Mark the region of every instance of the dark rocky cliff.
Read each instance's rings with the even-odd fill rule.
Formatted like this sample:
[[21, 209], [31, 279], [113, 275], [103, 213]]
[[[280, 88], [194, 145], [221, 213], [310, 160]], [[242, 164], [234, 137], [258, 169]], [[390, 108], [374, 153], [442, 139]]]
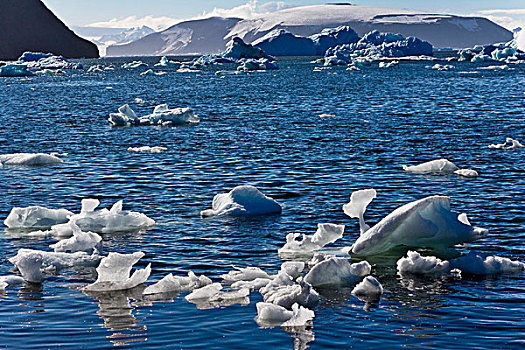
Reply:
[[49, 52], [69, 58], [92, 58], [99, 57], [98, 49], [95, 44], [79, 37], [62, 22], [39, 0], [0, 0], [0, 59], [7, 60], [15, 60], [25, 51]]

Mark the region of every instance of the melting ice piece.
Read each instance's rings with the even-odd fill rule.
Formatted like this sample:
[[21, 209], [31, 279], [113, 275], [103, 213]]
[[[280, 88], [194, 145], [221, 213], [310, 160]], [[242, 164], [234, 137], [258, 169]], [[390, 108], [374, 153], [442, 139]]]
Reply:
[[352, 218], [358, 218], [360, 227], [361, 234], [367, 231], [370, 227], [365, 223], [364, 218], [364, 214], [368, 205], [369, 205], [376, 196], [376, 191], [373, 189], [366, 189], [362, 190], [354, 191], [351, 195], [349, 203], [343, 206], [343, 210], [345, 214]]
[[439, 159], [433, 160], [428, 162], [413, 166], [408, 166], [404, 165], [402, 166], [404, 171], [408, 172], [421, 174], [436, 173], [441, 173], [446, 174], [451, 173], [460, 169], [456, 165], [446, 159]]
[[383, 61], [379, 62], [379, 68], [390, 68], [399, 66], [399, 61], [395, 60], [388, 62]]
[[154, 147], [147, 146], [144, 146], [140, 147], [130, 147], [129, 146], [128, 151], [133, 152], [145, 152], [156, 153], [160, 153], [167, 150], [167, 148], [165, 147], [154, 146]]
[[268, 288], [269, 284], [260, 291], [264, 298], [264, 302], [268, 302], [288, 308], [290, 308], [295, 302], [303, 306], [311, 308], [316, 306], [320, 299], [319, 295], [308, 282], [302, 280], [297, 284], [281, 286], [275, 286], [272, 288]]
[[118, 108], [118, 113], [111, 113], [108, 120], [112, 126], [129, 126], [134, 124], [137, 122], [138, 118], [135, 112], [130, 108], [128, 104], [126, 104]]
[[355, 255], [364, 256], [379, 254], [401, 245], [412, 247], [425, 247], [443, 250], [456, 244], [473, 241], [485, 236], [489, 232], [485, 229], [470, 226], [465, 215], [458, 216], [450, 210], [450, 198], [443, 196], [433, 196], [409, 203], [398, 208], [384, 218], [380, 222], [360, 236], [352, 246], [350, 252]]
[[191, 293], [185, 296], [185, 299], [189, 301], [199, 299], [208, 299], [217, 294], [222, 289], [222, 285], [219, 283], [212, 283], [212, 284], [193, 290]]
[[220, 275], [225, 282], [248, 281], [252, 281], [258, 278], [270, 279], [270, 276], [264, 271], [257, 267], [249, 267], [245, 268], [238, 268], [237, 270], [231, 271], [227, 274]]
[[357, 263], [351, 264], [348, 259], [340, 257], [333, 257], [316, 264], [303, 279], [314, 287], [339, 286], [353, 286], [365, 276], [370, 274], [371, 270], [371, 266], [368, 262], [364, 261]]
[[39, 254], [42, 258], [42, 268], [48, 271], [56, 271], [67, 268], [78, 267], [93, 267], [98, 265], [102, 257], [97, 254], [88, 254], [84, 252], [69, 253], [59, 252], [50, 252], [38, 250], [26, 249], [20, 249], [16, 255], [8, 260], [15, 265], [25, 256], [35, 254]]
[[256, 305], [258, 315], [257, 320], [259, 323], [272, 325], [273, 324], [280, 324], [284, 327], [301, 327], [307, 325], [307, 323], [313, 319], [315, 315], [313, 311], [296, 304], [292, 305], [292, 312], [281, 306], [269, 303], [259, 302]]
[[133, 265], [141, 259], [145, 254], [142, 252], [136, 252], [132, 254], [122, 254], [113, 252], [103, 259], [97, 269], [98, 276], [97, 280], [93, 283], [84, 287], [84, 290], [89, 291], [103, 291], [124, 290], [133, 288], [145, 282], [148, 278], [151, 272], [151, 264], [148, 264], [146, 268], [137, 270], [136, 269], [130, 278], [130, 273]]
[[56, 252], [67, 252], [71, 253], [81, 251], [91, 254], [94, 253], [100, 253], [102, 249], [102, 238], [98, 234], [91, 232], [83, 232], [75, 223], [70, 223], [70, 227], [72, 228], [73, 237], [68, 239], [64, 239], [50, 246]]
[[379, 297], [383, 292], [383, 288], [377, 279], [372, 276], [367, 276], [359, 283], [355, 286], [351, 293], [356, 296], [362, 296]]
[[238, 281], [232, 284], [231, 287], [233, 289], [240, 289], [247, 288], [251, 290], [258, 289], [256, 290], [263, 288], [271, 282], [271, 279], [267, 278], [256, 278], [255, 280], [249, 281]]
[[7, 227], [15, 229], [34, 228], [49, 228], [54, 225], [68, 222], [69, 218], [73, 213], [64, 209], [50, 209], [39, 206], [30, 206], [32, 207], [21, 208], [17, 207], [13, 208], [8, 216], [4, 221], [4, 223]]
[[139, 74], [142, 76], [161, 76], [167, 74], [167, 72], [160, 71], [158, 72], [153, 71], [155, 70], [149, 69]]
[[146, 229], [154, 225], [155, 221], [149, 218], [145, 215], [141, 213], [130, 211], [123, 211], [122, 206], [123, 202], [119, 201], [114, 204], [110, 210], [104, 209], [95, 211], [100, 201], [94, 199], [83, 199], [81, 213], [70, 216], [70, 221], [78, 226], [84, 231], [90, 231], [98, 233], [109, 233], [125, 231], [132, 231]]
[[486, 275], [510, 273], [515, 273], [525, 271], [525, 264], [518, 261], [513, 261], [509, 259], [496, 256], [491, 256], [477, 252], [469, 252], [469, 254], [467, 255], [450, 261], [451, 267], [459, 269], [465, 273], [477, 275]]
[[162, 104], [155, 107], [153, 113], [149, 115], [139, 118], [138, 123], [141, 125], [163, 125], [167, 126], [172, 125], [177, 125], [199, 123], [200, 121], [199, 117], [194, 112], [191, 108], [176, 108], [170, 109], [167, 104]]
[[318, 224], [318, 229], [314, 235], [302, 235], [302, 239], [300, 241], [301, 233], [289, 233], [286, 237], [286, 244], [278, 250], [279, 255], [284, 256], [311, 255], [313, 251], [323, 248], [326, 245], [334, 242], [343, 236], [345, 226], [333, 224], [324, 223], [322, 224]]
[[11, 275], [7, 275], [9, 276], [0, 276], [0, 289], [5, 289], [7, 286], [12, 285], [19, 285], [24, 283], [24, 278], [19, 276]]
[[309, 261], [308, 262], [308, 266], [312, 267], [325, 260], [326, 260], [336, 256], [334, 255], [333, 255], [322, 253], [315, 253], [311, 260]]
[[131, 61], [133, 62], [124, 63], [121, 67], [121, 68], [128, 69], [145, 68], [149, 66], [145, 63], [141, 61]]
[[282, 210], [281, 206], [276, 201], [260, 192], [256, 187], [247, 185], [237, 186], [228, 193], [217, 194], [214, 198], [212, 204], [212, 209], [201, 211], [201, 217], [224, 216], [240, 216], [255, 215], [280, 214]]
[[437, 258], [432, 256], [426, 257], [422, 257], [418, 252], [414, 251], [407, 251], [407, 257], [400, 258], [397, 262], [397, 269], [400, 274], [407, 273], [418, 274], [422, 275], [427, 274], [433, 275], [445, 273], [451, 270], [450, 265], [448, 261], [443, 261]]
[[45, 279], [41, 272], [41, 268], [43, 263], [42, 255], [36, 252], [31, 252], [23, 255], [14, 263], [17, 268], [20, 272], [25, 280], [29, 282], [36, 283], [40, 283]]
[[517, 149], [525, 147], [525, 145], [522, 144], [518, 141], [511, 138], [506, 138], [506, 139], [505, 143], [501, 144], [492, 144], [488, 146], [489, 148], [498, 149]]
[[454, 171], [455, 172], [453, 173], [459, 176], [470, 178], [476, 177], [480, 174], [477, 173], [477, 171], [469, 169], [461, 169]]
[[287, 274], [293, 278], [294, 279], [295, 279], [300, 276], [303, 270], [304, 270], [305, 264], [304, 262], [292, 261], [288, 261], [290, 262], [284, 262], [281, 266], [281, 271]]
[[163, 56], [158, 63], [155, 64], [155, 66], [169, 67], [180, 66], [181, 63], [179, 62], [168, 60], [169, 59], [165, 56]]
[[39, 166], [56, 164], [64, 162], [61, 159], [53, 155], [42, 153], [16, 153], [12, 154], [6, 154], [0, 155], [0, 164], [4, 165], [27, 166]]
[[143, 294], [146, 295], [152, 294], [163, 293], [176, 292], [182, 290], [181, 285], [179, 279], [176, 278], [170, 273], [158, 282], [144, 289]]

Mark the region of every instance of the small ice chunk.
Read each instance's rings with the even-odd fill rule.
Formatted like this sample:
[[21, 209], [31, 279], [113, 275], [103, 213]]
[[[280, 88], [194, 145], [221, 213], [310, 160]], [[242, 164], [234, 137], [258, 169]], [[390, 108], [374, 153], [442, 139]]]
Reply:
[[479, 275], [488, 275], [510, 273], [515, 273], [525, 271], [525, 263], [517, 261], [513, 261], [507, 258], [503, 258], [498, 256], [492, 256], [476, 252], [469, 252], [469, 254], [467, 255], [450, 261], [451, 267], [459, 269], [464, 273]]
[[214, 198], [212, 204], [212, 209], [201, 211], [201, 217], [222, 216], [238, 216], [257, 215], [280, 214], [282, 210], [281, 206], [274, 200], [270, 197], [266, 196], [253, 186], [243, 185], [245, 186], [237, 186], [228, 193], [217, 194]]
[[145, 68], [149, 66], [145, 63], [139, 60], [140, 61], [134, 61], [122, 64], [121, 68], [128, 69], [130, 69]]
[[252, 281], [258, 278], [264, 278], [269, 279], [270, 277], [266, 272], [261, 269], [257, 267], [247, 267], [245, 268], [239, 268], [236, 270], [231, 271], [227, 274], [221, 275], [221, 278], [226, 282], [248, 281]]
[[512, 149], [517, 149], [525, 147], [525, 145], [521, 144], [520, 142], [509, 137], [508, 137], [504, 143], [500, 144], [492, 144], [488, 146], [489, 148], [498, 149], [507, 149], [505, 150]]
[[[13, 275], [10, 275], [6, 276], [0, 276], [0, 289], [5, 289], [7, 286], [12, 285], [18, 285], [23, 284], [25, 280], [24, 279], [23, 277]], [[1, 285], [4, 285], [4, 287], [1, 287]]]
[[404, 165], [402, 166], [404, 171], [412, 173], [424, 174], [435, 173], [440, 173], [445, 174], [452, 173], [460, 168], [458, 167], [447, 159], [438, 159], [434, 160], [428, 162], [413, 166], [408, 166]]
[[132, 110], [128, 104], [126, 104], [118, 108], [118, 113], [110, 113], [110, 116], [108, 120], [112, 126], [129, 126], [136, 123], [138, 119], [136, 113]]
[[27, 255], [38, 254], [42, 257], [42, 268], [51, 272], [61, 270], [66, 268], [81, 267], [93, 267], [98, 265], [102, 257], [97, 254], [88, 254], [84, 252], [67, 253], [61, 252], [50, 252], [38, 250], [26, 249], [20, 249], [16, 256], [10, 258], [9, 261], [15, 265]]
[[315, 312], [311, 310], [297, 304], [293, 304], [292, 307], [292, 313], [293, 313], [292, 317], [281, 325], [283, 327], [302, 327], [307, 326], [308, 322], [312, 321], [315, 316]]
[[314, 251], [322, 248], [326, 245], [334, 242], [343, 236], [345, 226], [335, 224], [323, 223], [318, 225], [318, 229], [314, 235], [302, 235], [302, 239], [299, 240], [301, 233], [289, 233], [286, 237], [286, 244], [278, 250], [279, 256], [311, 255]]
[[363, 277], [371, 273], [371, 266], [367, 261], [351, 264], [348, 259], [340, 257], [333, 257], [316, 264], [303, 279], [314, 287], [339, 286], [353, 286]]
[[349, 203], [343, 206], [343, 210], [345, 214], [352, 218], [358, 218], [360, 227], [361, 234], [367, 231], [370, 227], [365, 223], [364, 218], [364, 214], [367, 207], [376, 196], [376, 191], [373, 189], [367, 189], [363, 190], [354, 191], [351, 195]]
[[351, 293], [356, 296], [371, 296], [376, 297], [380, 296], [383, 292], [383, 287], [377, 279], [372, 276], [367, 276], [359, 283], [355, 286]]
[[211, 279], [203, 275], [202, 275], [198, 277], [191, 271], [190, 270], [187, 277], [175, 277], [178, 279], [181, 286], [181, 290], [190, 290], [201, 288], [212, 283]]
[[280, 272], [277, 276], [262, 288], [258, 291], [263, 295], [264, 295], [277, 288], [279, 288], [285, 286], [290, 286], [294, 285], [294, 283], [291, 277], [287, 274], [283, 272]]
[[212, 283], [212, 284], [193, 290], [191, 293], [185, 296], [185, 299], [189, 301], [199, 299], [208, 299], [217, 294], [222, 289], [222, 285], [219, 283]]
[[155, 64], [155, 66], [168, 67], [173, 67], [180, 66], [181, 63], [179, 62], [174, 61], [170, 60], [165, 56], [163, 56], [158, 63]]
[[64, 209], [50, 209], [39, 206], [29, 206], [31, 207], [21, 208], [17, 207], [13, 208], [8, 216], [4, 221], [4, 223], [8, 228], [17, 229], [23, 229], [27, 228], [36, 229], [41, 228], [45, 229], [57, 224], [60, 224], [68, 222], [69, 218], [73, 213]]
[[190, 124], [199, 123], [200, 121], [199, 117], [194, 112], [191, 108], [176, 108], [170, 109], [167, 104], [161, 104], [154, 108], [153, 114], [147, 115], [138, 119], [141, 125], [175, 125]]
[[160, 71], [158, 72], [153, 71], [155, 70], [149, 69], [139, 74], [142, 76], [161, 76], [167, 74], [167, 72]]
[[15, 265], [22, 275], [25, 280], [32, 283], [41, 283], [44, 279], [41, 269], [43, 261], [42, 255], [36, 252], [32, 252], [24, 255], [17, 259]]
[[154, 147], [148, 146], [144, 146], [140, 147], [130, 147], [129, 146], [128, 151], [133, 152], [145, 152], [156, 153], [160, 153], [167, 150], [167, 148], [166, 147], [152, 146]]
[[0, 163], [4, 166], [10, 165], [19, 166], [39, 166], [56, 164], [64, 162], [59, 158], [50, 154], [38, 153], [15, 153], [13, 154], [6, 154], [0, 155]]
[[379, 62], [379, 68], [390, 68], [399, 66], [399, 61], [395, 60], [388, 62], [383, 61]]
[[315, 253], [311, 260], [309, 261], [308, 262], [308, 266], [312, 267], [325, 260], [326, 260], [336, 256], [334, 255], [333, 255], [322, 253]]
[[137, 270], [136, 269], [130, 278], [130, 273], [133, 265], [141, 259], [145, 254], [142, 252], [136, 252], [132, 254], [123, 254], [111, 252], [107, 257], [103, 258], [97, 269], [98, 276], [97, 280], [93, 283], [84, 287], [84, 290], [89, 291], [105, 291], [124, 290], [133, 288], [145, 282], [148, 278], [151, 272], [151, 264], [148, 264], [146, 268]]
[[476, 177], [479, 175], [477, 171], [469, 169], [461, 169], [454, 171], [455, 172], [453, 173], [459, 176], [470, 178]]
[[281, 266], [281, 271], [287, 274], [293, 278], [291, 279], [295, 279], [300, 276], [301, 276], [302, 271], [304, 270], [305, 264], [304, 262], [294, 261], [287, 261], [289, 262], [284, 262]]
[[297, 284], [282, 286], [278, 286], [268, 289], [265, 286], [265, 293], [263, 293], [264, 301], [279, 305], [284, 307], [289, 308], [295, 303], [299, 304], [306, 307], [315, 307], [318, 303], [320, 299], [319, 295], [312, 287], [312, 285], [305, 281], [302, 280]]
[[238, 289], [247, 288], [251, 290], [255, 290], [256, 289], [258, 290], [264, 287], [269, 283], [271, 282], [271, 279], [267, 278], [256, 278], [255, 280], [249, 281], [238, 281], [232, 284], [231, 287], [233, 289]]
[[4, 290], [8, 285], [8, 284], [2, 281], [0, 281], [0, 290]]
[[91, 254], [97, 252], [95, 253], [100, 253], [102, 248], [102, 243], [101, 245], [102, 238], [98, 234], [91, 232], [83, 232], [78, 226], [71, 222], [70, 226], [72, 229], [73, 235], [74, 236], [68, 239], [64, 239], [50, 246], [56, 252], [69, 252], [71, 253], [81, 251]]
[[154, 284], [147, 287], [143, 292], [144, 295], [163, 293], [176, 292], [182, 290], [181, 285], [179, 279], [176, 278], [170, 273], [158, 282]]
[[397, 262], [397, 269], [400, 274], [407, 273], [418, 274], [422, 275], [427, 274], [433, 275], [445, 273], [450, 271], [450, 265], [448, 261], [443, 261], [433, 256], [426, 257], [422, 257], [418, 252], [414, 251], [407, 251], [407, 257], [400, 258]]
[[301, 306], [297, 304], [292, 305], [292, 311], [289, 310], [281, 306], [263, 302], [256, 303], [258, 317], [257, 318], [258, 322], [265, 324], [280, 324], [284, 327], [300, 327], [304, 326], [316, 316], [313, 311]]
[[214, 295], [209, 298], [210, 303], [221, 303], [227, 301], [239, 299], [243, 299], [248, 297], [250, 293], [250, 289], [248, 288], [242, 288], [238, 290], [229, 291], [225, 292], [224, 291], [220, 291]]

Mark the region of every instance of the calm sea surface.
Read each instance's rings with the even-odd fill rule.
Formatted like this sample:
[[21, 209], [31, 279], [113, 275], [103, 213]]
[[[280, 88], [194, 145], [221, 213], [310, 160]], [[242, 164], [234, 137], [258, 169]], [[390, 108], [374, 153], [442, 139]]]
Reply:
[[[105, 252], [146, 252], [138, 267], [152, 263], [151, 282], [170, 274], [186, 275], [189, 269], [217, 280], [234, 267], [257, 266], [276, 274], [282, 261], [277, 254], [288, 232], [314, 233], [317, 223], [327, 222], [347, 225], [344, 238], [332, 245], [337, 248], [351, 245], [359, 234], [357, 220], [346, 217], [341, 209], [353, 190], [375, 187], [379, 195], [365, 213], [369, 224], [374, 224], [398, 206], [431, 195], [450, 195], [454, 211], [468, 213], [471, 224], [491, 230], [487, 238], [459, 249], [459, 253], [476, 250], [525, 262], [525, 150], [504, 151], [486, 148], [490, 143], [501, 143], [508, 136], [525, 142], [525, 67], [502, 71], [480, 70], [481, 65], [455, 62], [456, 70], [442, 72], [426, 69], [428, 62], [403, 62], [395, 69], [366, 68], [361, 71], [345, 71], [344, 66], [317, 72], [307, 60], [282, 59], [278, 71], [217, 77], [212, 69], [197, 73], [177, 73], [169, 68], [164, 76], [139, 76], [143, 70], [121, 70], [122, 59], [83, 62], [89, 64], [116, 64], [117, 70], [96, 75], [77, 70], [58, 77], [0, 78], [0, 153], [56, 151], [69, 154], [60, 165], [34, 168], [0, 167], [0, 219], [6, 218], [12, 207], [36, 205], [79, 211], [82, 197], [99, 198], [104, 208], [123, 198], [125, 209], [143, 212], [158, 223], [151, 231], [103, 236]], [[255, 304], [263, 299], [257, 292], [251, 293], [250, 304], [202, 310], [184, 300], [185, 293], [160, 300], [143, 300], [140, 289], [89, 296], [78, 289], [97, 278], [93, 270], [74, 270], [48, 277], [41, 286], [29, 285], [10, 287], [0, 294], [0, 348], [14, 349], [45, 348], [111, 348], [250, 349], [335, 348], [516, 349], [525, 347], [525, 274], [481, 277], [403, 279], [396, 274], [395, 261], [375, 262], [372, 272], [386, 290], [379, 304], [369, 306], [351, 295], [349, 289], [323, 291], [312, 327], [302, 330], [258, 327]], [[210, 207], [213, 196], [241, 184], [252, 184], [284, 205], [283, 215], [254, 218], [200, 219], [199, 211]], [[201, 118], [200, 125], [168, 128], [145, 127], [110, 128], [107, 115], [127, 102], [140, 115], [149, 114], [157, 104], [166, 103], [174, 107], [192, 107]], [[474, 179], [406, 174], [400, 164], [414, 164], [445, 157], [460, 166], [477, 170], [481, 176]], [[21, 237], [0, 230], [0, 276], [14, 273], [8, 259], [21, 248], [48, 249], [55, 240]], [[127, 152], [128, 146], [167, 146], [168, 152], [157, 154]], [[321, 112], [336, 116], [319, 118]], [[151, 65], [159, 59], [145, 59]]]

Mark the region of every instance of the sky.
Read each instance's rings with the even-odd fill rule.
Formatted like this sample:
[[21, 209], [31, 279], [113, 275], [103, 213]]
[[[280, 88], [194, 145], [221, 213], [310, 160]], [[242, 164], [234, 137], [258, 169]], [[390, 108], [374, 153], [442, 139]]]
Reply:
[[[62, 20], [69, 26], [88, 26], [128, 28], [136, 26], [147, 25], [156, 30], [161, 30], [183, 20], [213, 15], [234, 16], [248, 18], [257, 14], [270, 12], [289, 7], [320, 4], [335, 2], [347, 2], [338, 0], [329, 1], [305, 0], [272, 1], [264, 0], [223, 0], [219, 1], [205, 0], [93, 0], [42, 0], [46, 5]], [[525, 27], [525, 0], [366, 0], [349, 0], [352, 4], [407, 9], [432, 13], [466, 15], [486, 17], [511, 30], [519, 26]]]

